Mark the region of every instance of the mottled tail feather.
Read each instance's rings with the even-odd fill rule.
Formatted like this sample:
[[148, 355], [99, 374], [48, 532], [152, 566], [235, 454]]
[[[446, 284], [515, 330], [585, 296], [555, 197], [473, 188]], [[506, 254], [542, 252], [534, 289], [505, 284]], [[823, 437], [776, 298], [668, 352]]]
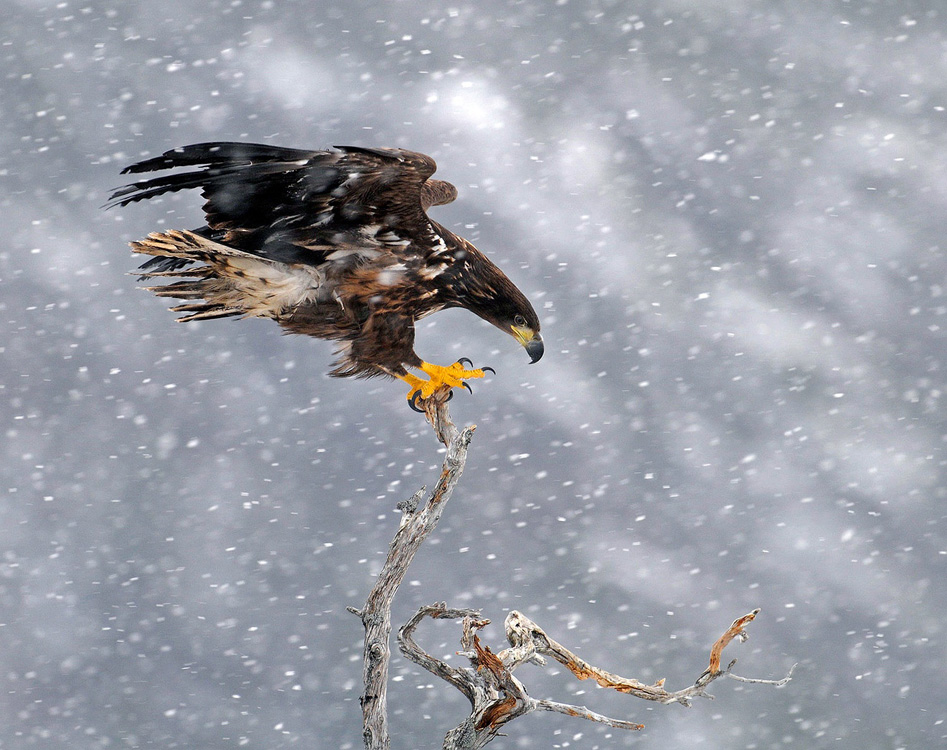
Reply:
[[204, 281], [183, 281], [165, 285], [143, 287], [146, 291], [150, 291], [159, 297], [173, 297], [183, 299], [199, 299], [204, 297], [206, 290], [206, 286]]
[[[139, 272], [140, 273], [131, 272], [138, 276], [139, 280], [162, 277], [166, 278], [171, 277], [206, 277], [212, 274], [212, 269], [206, 266], [194, 268], [183, 268], [179, 270], [167, 270]], [[151, 287], [146, 288], [151, 289]]]
[[245, 314], [245, 310], [226, 307], [209, 303], [199, 303], [197, 304], [187, 304], [174, 306], [169, 309], [173, 312], [189, 312], [190, 314], [177, 318], [177, 322], [185, 322], [237, 316]]
[[130, 243], [134, 252], [148, 255], [177, 258], [195, 262], [206, 261], [215, 256], [258, 258], [258, 256], [224, 245], [186, 230], [172, 230], [162, 233], [152, 233], [142, 240]]
[[[145, 287], [157, 296], [184, 299], [186, 303], [170, 308], [175, 312], [188, 313], [178, 321], [187, 321], [236, 316], [280, 318], [283, 314], [313, 300], [317, 288], [323, 279], [319, 272], [308, 267], [293, 266], [225, 245], [195, 232], [180, 230], [171, 230], [166, 232], [149, 234], [144, 240], [132, 243], [133, 251], [153, 256], [159, 263], [148, 262], [143, 276], [165, 278], [178, 277], [182, 279], [165, 285]], [[184, 271], [189, 264], [197, 265]]]
[[[218, 277], [211, 263], [215, 257], [257, 257], [237, 249], [226, 246], [192, 232], [184, 230], [172, 230], [164, 233], [151, 233], [145, 239], [130, 243], [134, 252], [179, 261], [183, 264], [196, 263], [208, 264], [192, 268], [179, 268], [141, 273], [141, 278], [159, 277], [164, 278], [175, 277], [199, 280], [184, 280], [165, 285], [143, 287], [157, 296], [193, 300], [200, 300], [208, 295], [211, 290], [210, 284]], [[189, 313], [176, 319], [181, 322], [228, 317], [245, 314], [246, 310], [210, 300], [184, 304], [171, 307], [171, 311]]]

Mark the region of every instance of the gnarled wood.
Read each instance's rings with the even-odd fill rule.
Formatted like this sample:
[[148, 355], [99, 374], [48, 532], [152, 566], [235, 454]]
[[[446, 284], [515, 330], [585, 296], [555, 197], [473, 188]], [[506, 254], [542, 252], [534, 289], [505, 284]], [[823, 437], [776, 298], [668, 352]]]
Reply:
[[471, 426], [459, 431], [451, 421], [446, 403], [446, 393], [439, 393], [422, 403], [428, 419], [434, 428], [436, 436], [448, 449], [438, 481], [426, 502], [422, 504], [425, 488], [398, 506], [402, 513], [401, 524], [390, 545], [387, 557], [363, 608], [349, 610], [361, 618], [365, 631], [363, 658], [363, 692], [360, 700], [363, 716], [363, 739], [367, 750], [387, 750], [390, 746], [387, 714], [387, 686], [390, 657], [391, 609], [393, 599], [421, 543], [435, 528], [464, 468], [468, 446], [475, 428]]
[[[713, 680], [725, 676], [742, 681], [781, 686], [791, 679], [792, 669], [784, 679], [774, 681], [739, 677], [730, 673], [734, 660], [726, 670], [706, 671], [690, 686], [673, 692], [664, 689], [664, 679], [652, 685], [614, 674], [590, 664], [550, 637], [535, 623], [520, 612], [512, 611], [506, 619], [505, 628], [510, 647], [497, 653], [481, 643], [475, 631], [489, 623], [472, 610], [448, 609], [443, 602], [421, 608], [399, 632], [399, 646], [406, 657], [453, 685], [466, 695], [471, 704], [471, 712], [467, 719], [448, 733], [443, 746], [447, 750], [475, 750], [483, 747], [499, 734], [501, 728], [514, 719], [536, 710], [551, 711], [604, 724], [618, 729], [641, 730], [644, 725], [599, 714], [586, 707], [530, 697], [521, 681], [513, 675], [514, 670], [528, 662], [542, 662], [544, 655], [556, 659], [580, 679], [593, 679], [601, 685], [642, 699], [688, 706], [694, 696], [712, 697], [705, 690]], [[422, 650], [414, 639], [414, 631], [425, 617], [440, 619], [463, 619], [462, 654], [469, 659], [472, 667], [461, 669], [448, 665]], [[713, 646], [712, 652], [719, 659], [720, 651], [737, 636], [746, 639], [742, 628], [755, 617], [759, 609], [737, 619]]]
[[[705, 690], [714, 680], [725, 676], [739, 681], [781, 686], [790, 681], [792, 670], [781, 681], [739, 677], [730, 672], [737, 660], [733, 659], [724, 671], [720, 667], [721, 652], [734, 638], [747, 639], [744, 627], [758, 615], [759, 608], [735, 620], [712, 647], [708, 667], [691, 686], [672, 692], [665, 689], [663, 679], [650, 685], [594, 666], [546, 634], [541, 627], [518, 611], [509, 612], [504, 625], [509, 646], [496, 653], [480, 641], [476, 632], [491, 623], [476, 610], [447, 608], [445, 602], [423, 607], [399, 630], [398, 644], [405, 657], [461, 691], [472, 705], [468, 717], [445, 735], [444, 750], [478, 750], [490, 742], [508, 722], [533, 711], [551, 711], [628, 730], [641, 730], [644, 725], [599, 714], [583, 706], [532, 698], [513, 671], [525, 663], [544, 665], [548, 656], [562, 664], [580, 680], [591, 679], [602, 686], [646, 700], [689, 706], [693, 696], [711, 697]], [[420, 544], [434, 529], [465, 467], [467, 449], [475, 427], [458, 430], [449, 418], [446, 388], [420, 404], [439, 441], [448, 448], [437, 485], [425, 501], [425, 488], [398, 506], [402, 513], [401, 524], [392, 541], [384, 564], [362, 610], [349, 608], [361, 618], [365, 631], [362, 708], [364, 744], [367, 750], [389, 750], [390, 740], [387, 719], [387, 685], [392, 601]], [[462, 620], [461, 653], [471, 664], [462, 668], [451, 666], [423, 650], [413, 638], [418, 625], [426, 618]]]

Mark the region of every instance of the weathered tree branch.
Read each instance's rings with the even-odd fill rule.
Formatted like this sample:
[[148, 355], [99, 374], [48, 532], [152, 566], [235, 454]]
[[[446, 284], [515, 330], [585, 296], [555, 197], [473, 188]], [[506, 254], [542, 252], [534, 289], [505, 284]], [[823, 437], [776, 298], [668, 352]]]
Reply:
[[731, 661], [726, 670], [720, 670], [720, 653], [735, 638], [745, 641], [748, 637], [743, 627], [755, 619], [760, 610], [756, 609], [734, 621], [723, 635], [716, 641], [711, 650], [710, 667], [699, 676], [693, 685], [673, 692], [664, 689], [664, 678], [650, 685], [616, 675], [591, 665], [551, 638], [537, 625], [523, 614], [512, 610], [505, 620], [506, 635], [512, 647], [501, 652], [498, 656], [511, 670], [534, 655], [549, 655], [564, 665], [580, 680], [592, 678], [601, 686], [644, 699], [666, 704], [679, 703], [689, 707], [691, 698], [696, 696], [711, 697], [706, 691], [706, 687], [715, 680], [724, 676], [742, 681], [779, 686], [786, 684], [791, 678], [792, 670], [783, 680], [773, 681], [738, 677], [730, 672], [737, 660]]
[[[651, 685], [610, 673], [590, 664], [550, 637], [536, 623], [515, 610], [506, 617], [505, 628], [510, 647], [495, 654], [487, 647], [481, 645], [475, 631], [488, 623], [476, 611], [449, 609], [442, 603], [422, 608], [399, 631], [399, 646], [406, 657], [459, 689], [471, 702], [471, 712], [467, 719], [448, 733], [444, 745], [445, 750], [472, 750], [483, 747], [499, 734], [501, 728], [512, 720], [535, 710], [552, 711], [605, 724], [616, 728], [633, 730], [642, 729], [643, 725], [598, 714], [585, 707], [530, 697], [513, 672], [520, 664], [550, 656], [565, 666], [580, 679], [593, 679], [600, 685], [647, 700], [690, 706], [690, 699], [696, 696], [712, 698], [705, 690], [716, 678], [727, 676], [741, 681], [781, 686], [790, 681], [793, 669], [781, 681], [738, 677], [730, 672], [735, 660], [724, 671], [719, 668], [720, 651], [734, 638], [747, 639], [743, 627], [755, 618], [758, 609], [736, 620], [714, 645], [711, 651], [711, 667], [699, 676], [693, 685], [674, 692], [665, 691], [663, 679]], [[448, 665], [423, 651], [414, 640], [414, 631], [423, 618], [464, 619], [463, 654], [470, 660], [472, 668], [460, 669]]]
[[[759, 608], [735, 620], [711, 648], [708, 667], [691, 686], [672, 692], [666, 691], [663, 679], [649, 685], [593, 666], [547, 635], [538, 625], [518, 611], [511, 611], [504, 622], [509, 647], [496, 654], [480, 642], [477, 632], [491, 622], [472, 609], [449, 609], [443, 602], [422, 608], [398, 631], [399, 649], [410, 660], [457, 688], [469, 699], [472, 709], [466, 720], [445, 735], [444, 750], [474, 750], [484, 747], [512, 720], [536, 710], [555, 712], [604, 724], [618, 729], [639, 730], [644, 725], [599, 714], [587, 708], [546, 699], [533, 699], [513, 673], [523, 663], [545, 664], [548, 656], [561, 663], [580, 680], [594, 679], [599, 685], [646, 700], [689, 706], [693, 696], [712, 698], [705, 689], [719, 677], [780, 687], [790, 681], [795, 664], [781, 681], [747, 678], [731, 674], [735, 659], [723, 670], [720, 665], [721, 652], [734, 639], [746, 640], [745, 626], [755, 619]], [[402, 513], [401, 524], [392, 541], [384, 565], [362, 609], [348, 608], [361, 618], [365, 631], [363, 674], [364, 691], [361, 697], [364, 742], [367, 750], [390, 750], [387, 710], [387, 689], [392, 601], [421, 543], [434, 529], [465, 467], [467, 451], [475, 426], [459, 431], [449, 418], [446, 390], [421, 403], [438, 439], [447, 449], [440, 477], [430, 496], [424, 501], [425, 487], [398, 506]], [[472, 665], [464, 668], [453, 667], [422, 650], [414, 640], [414, 633], [423, 618], [462, 620], [461, 653]]]
[[421, 403], [438, 439], [447, 449], [440, 477], [427, 502], [420, 507], [426, 488], [422, 488], [412, 497], [397, 506], [402, 513], [401, 524], [390, 545], [386, 560], [362, 609], [347, 608], [361, 618], [365, 631], [363, 665], [364, 690], [360, 699], [363, 715], [363, 739], [367, 750], [387, 750], [390, 746], [387, 713], [387, 687], [390, 656], [391, 608], [393, 599], [421, 543], [434, 529], [464, 469], [467, 449], [476, 426], [471, 426], [459, 431], [451, 421], [446, 403], [447, 393], [438, 393]]

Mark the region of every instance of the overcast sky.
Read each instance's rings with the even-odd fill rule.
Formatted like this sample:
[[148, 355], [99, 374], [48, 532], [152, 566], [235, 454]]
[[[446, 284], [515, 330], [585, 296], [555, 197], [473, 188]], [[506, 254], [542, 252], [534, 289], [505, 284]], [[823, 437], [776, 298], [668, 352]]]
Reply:
[[[420, 325], [418, 353], [439, 364], [465, 356], [498, 372], [451, 402], [454, 419], [478, 424], [466, 473], [436, 534], [421, 552], [394, 607], [397, 624], [431, 601], [479, 608], [496, 623], [517, 608], [588, 660], [614, 672], [679, 689], [702, 673], [710, 646], [734, 618], [760, 606], [748, 643], [727, 648], [741, 675], [777, 679], [798, 661], [795, 681], [780, 690], [722, 681], [692, 708], [651, 706], [531, 665], [517, 673], [532, 693], [647, 724], [635, 736], [552, 714], [515, 721], [496, 748], [931, 748], [944, 743], [945, 573], [945, 199], [947, 195], [947, 19], [937, 3], [748, 0], [393, 2], [60, 2], [0, 0], [0, 207], [4, 237], [0, 250], [0, 400], [4, 431], [0, 512], [0, 747], [359, 748], [360, 624], [344, 608], [362, 604], [398, 521], [395, 503], [436, 480], [442, 455], [423, 419], [406, 408], [402, 383], [328, 379], [332, 346], [257, 320], [177, 324], [163, 301], [137, 289], [127, 242], [155, 230], [201, 226], [200, 196], [190, 192], [107, 212], [101, 209], [126, 164], [193, 141], [242, 140], [297, 147], [402, 146], [432, 154], [461, 197], [431, 215], [487, 252], [528, 295], [542, 318], [547, 355], [535, 366], [510, 339], [463, 310], [437, 314]], [[466, 712], [463, 696], [395, 657], [390, 699], [395, 747], [435, 748]], [[456, 624], [423, 626], [418, 640], [445, 657], [459, 649]], [[481, 634], [494, 650], [503, 646], [500, 626]]]

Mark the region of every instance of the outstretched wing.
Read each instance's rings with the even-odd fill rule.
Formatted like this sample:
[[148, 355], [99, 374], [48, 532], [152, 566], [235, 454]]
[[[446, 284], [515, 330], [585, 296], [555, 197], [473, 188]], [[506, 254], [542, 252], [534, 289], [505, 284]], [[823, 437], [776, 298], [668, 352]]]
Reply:
[[421, 257], [444, 252], [444, 241], [438, 227], [428, 220], [425, 210], [428, 206], [452, 201], [457, 193], [450, 183], [429, 179], [437, 167], [433, 158], [408, 150], [340, 147], [338, 151], [311, 151], [255, 144], [221, 142], [196, 144], [176, 149], [126, 168], [123, 172], [135, 174], [187, 167], [197, 168], [138, 181], [118, 190], [111, 196], [109, 205], [123, 205], [183, 189], [201, 188], [207, 225], [197, 230], [198, 234], [272, 260], [318, 264], [341, 246], [395, 248], [408, 246]]

